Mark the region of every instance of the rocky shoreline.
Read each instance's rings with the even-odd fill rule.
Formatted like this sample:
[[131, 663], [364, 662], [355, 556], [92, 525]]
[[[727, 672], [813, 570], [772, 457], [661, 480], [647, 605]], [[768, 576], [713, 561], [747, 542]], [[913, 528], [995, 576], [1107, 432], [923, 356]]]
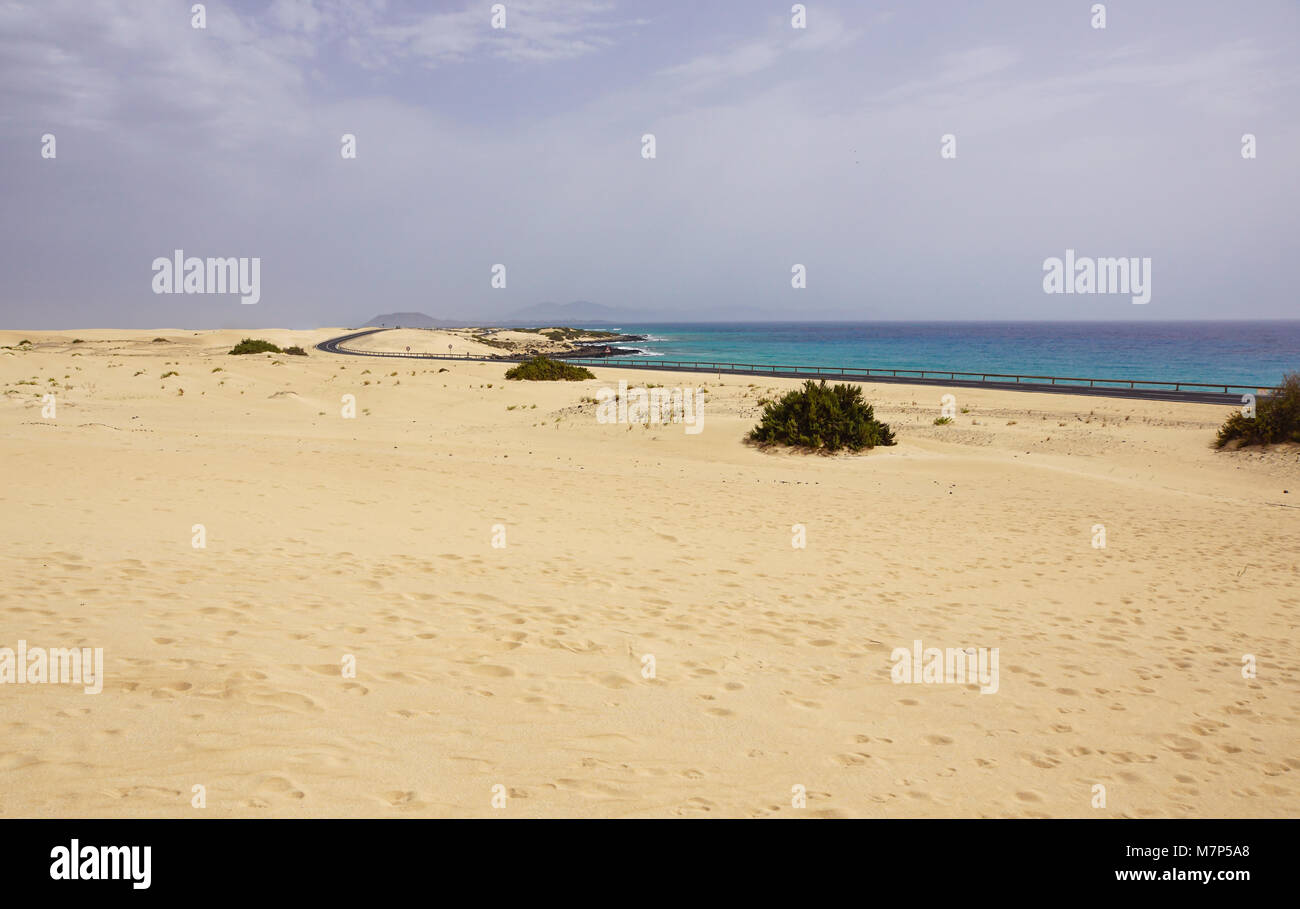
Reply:
[[524, 352], [494, 355], [491, 359], [508, 360], [522, 360], [537, 356], [545, 356], [554, 358], [573, 357], [602, 358], [637, 355], [644, 352], [639, 348], [619, 346], [626, 343], [643, 342], [649, 340], [646, 336], [630, 334], [610, 334], [610, 336], [592, 340], [577, 341], [561, 349], [541, 349], [547, 345], [539, 345]]

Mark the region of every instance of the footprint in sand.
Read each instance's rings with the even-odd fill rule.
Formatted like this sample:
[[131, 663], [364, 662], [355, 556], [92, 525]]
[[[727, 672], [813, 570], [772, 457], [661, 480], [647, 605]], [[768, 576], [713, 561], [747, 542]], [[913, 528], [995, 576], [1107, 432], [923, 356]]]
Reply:
[[246, 699], [252, 703], [275, 708], [294, 711], [314, 711], [319, 709], [315, 701], [311, 698], [303, 694], [287, 691], [263, 692], [249, 694]]
[[270, 776], [262, 779], [255, 792], [261, 796], [283, 796], [297, 800], [305, 799], [305, 793], [291, 780], [285, 777], [277, 776]]
[[830, 760], [837, 765], [843, 767], [858, 766], [866, 764], [871, 760], [871, 755], [863, 752], [857, 752], [855, 753], [842, 753], [831, 756]]
[[418, 798], [418, 794], [413, 791], [402, 791], [396, 790], [381, 794], [381, 801], [389, 807], [403, 809], [416, 809], [425, 807], [426, 803]]
[[718, 807], [717, 803], [701, 797], [693, 797], [686, 802], [683, 806], [674, 810], [673, 813], [678, 816], [695, 815], [702, 815], [714, 812]]
[[555, 781], [555, 787], [562, 790], [570, 791], [587, 796], [628, 796], [627, 790], [618, 786], [593, 780], [581, 780], [565, 778]]
[[828, 809], [811, 810], [807, 812], [808, 816], [816, 818], [833, 819], [843, 819], [851, 816], [840, 809]]
[[621, 689], [631, 687], [634, 683], [625, 676], [614, 672], [601, 673], [589, 676], [590, 680], [604, 687], [611, 689]]
[[149, 797], [167, 799], [175, 799], [182, 793], [178, 790], [149, 786], [136, 786], [117, 789], [106, 790], [107, 794], [114, 798], [120, 799], [131, 798], [144, 798]]
[[492, 664], [477, 664], [471, 667], [471, 671], [477, 675], [494, 678], [504, 678], [516, 676], [515, 670], [509, 667]]
[[151, 695], [155, 698], [171, 698], [175, 697], [176, 693], [187, 691], [193, 688], [193, 684], [186, 682], [173, 682], [156, 689], [152, 690]]
[[1204, 746], [1199, 742], [1195, 740], [1184, 736], [1170, 734], [1161, 736], [1160, 739], [1165, 748], [1185, 755], [1202, 750]]

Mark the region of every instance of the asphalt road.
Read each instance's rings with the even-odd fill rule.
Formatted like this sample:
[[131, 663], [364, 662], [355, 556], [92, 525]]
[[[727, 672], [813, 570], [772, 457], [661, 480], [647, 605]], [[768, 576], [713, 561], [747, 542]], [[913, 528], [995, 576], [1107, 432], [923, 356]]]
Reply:
[[[987, 381], [906, 376], [839, 376], [835, 368], [823, 367], [825, 379], [863, 384], [900, 384], [963, 387], [1026, 392], [1068, 394], [1115, 398], [1239, 406], [1243, 403], [1241, 393], [1107, 387], [1029, 382]], [[680, 364], [667, 366], [654, 362], [604, 361], [578, 357], [562, 357], [601, 368], [746, 375], [765, 377], [818, 378], [813, 372], [719, 367], [712, 364], [693, 366]], [[355, 356], [486, 362], [508, 362], [522, 360], [528, 357], [473, 357], [468, 355], [365, 351], [343, 348], [342, 343], [390, 329], [382, 328], [358, 331], [324, 341], [316, 345], [316, 349], [330, 353]]]

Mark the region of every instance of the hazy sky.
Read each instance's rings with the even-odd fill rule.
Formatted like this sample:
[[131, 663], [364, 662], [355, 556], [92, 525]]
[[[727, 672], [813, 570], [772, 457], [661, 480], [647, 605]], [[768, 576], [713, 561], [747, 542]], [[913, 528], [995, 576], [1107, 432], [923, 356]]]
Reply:
[[[1300, 318], [1294, 270], [1300, 260], [1300, 5], [1294, 0], [1117, 0], [1108, 4], [1106, 29], [1092, 28], [1091, 0], [898, 0], [806, 3], [807, 29], [791, 28], [791, 2], [506, 0], [506, 28], [492, 29], [492, 3], [293, 0], [206, 3], [206, 29], [192, 28], [191, 3], [165, 0], [0, 0], [0, 328], [350, 325], [380, 311], [417, 310], [442, 318], [483, 319], [541, 301], [586, 300], [681, 318], [1013, 319]], [[154, 295], [152, 261], [179, 248], [189, 255], [261, 257], [261, 302], [247, 307], [234, 295]], [[1152, 302], [1138, 307], [1126, 296], [1045, 295], [1042, 262], [1070, 248], [1082, 256], [1151, 257]], [[791, 289], [792, 264], [807, 266], [807, 289]], [[1242, 158], [1242, 133], [1256, 134], [1258, 158]], [[507, 288], [490, 287], [492, 264], [507, 266]], [[340, 156], [342, 134], [356, 135], [356, 159]], [[940, 157], [942, 135], [956, 135], [956, 159]], [[654, 133], [657, 157], [642, 158], [642, 134]], [[55, 135], [57, 158], [41, 157], [44, 134]]]

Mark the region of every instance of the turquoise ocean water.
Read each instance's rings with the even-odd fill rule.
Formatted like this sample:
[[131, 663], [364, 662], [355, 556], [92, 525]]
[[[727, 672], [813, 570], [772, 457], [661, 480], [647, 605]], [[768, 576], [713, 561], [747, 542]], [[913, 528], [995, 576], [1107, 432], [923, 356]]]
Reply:
[[617, 326], [621, 331], [649, 336], [650, 340], [634, 345], [647, 357], [770, 365], [943, 370], [1071, 377], [1268, 385], [1277, 385], [1285, 371], [1300, 371], [1300, 322], [1296, 321], [1152, 322], [996, 322], [630, 323]]

